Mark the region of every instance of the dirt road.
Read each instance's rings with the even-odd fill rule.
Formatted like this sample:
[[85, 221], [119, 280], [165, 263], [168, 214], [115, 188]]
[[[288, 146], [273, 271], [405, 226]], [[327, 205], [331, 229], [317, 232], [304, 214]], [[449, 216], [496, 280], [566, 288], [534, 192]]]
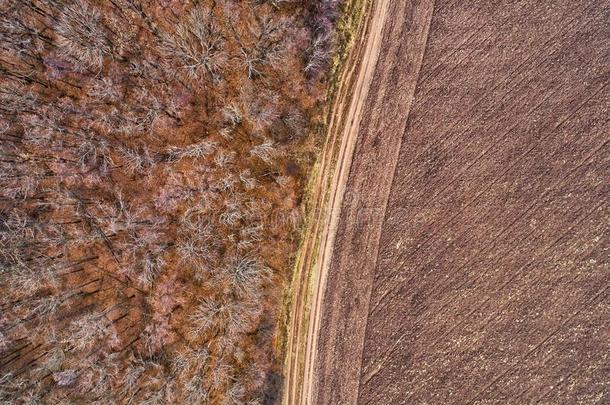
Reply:
[[350, 168], [362, 112], [378, 56], [381, 42], [381, 33], [385, 22], [389, 0], [382, 0], [378, 2], [371, 2], [365, 13], [367, 17], [362, 23], [358, 42], [354, 45], [342, 76], [341, 83], [331, 116], [327, 138], [320, 161], [316, 166], [309, 211], [309, 221], [296, 265], [296, 272], [291, 289], [292, 298], [291, 315], [288, 336], [283, 400], [284, 404], [312, 403], [313, 397], [315, 355], [317, 351], [317, 340], [320, 324], [320, 316], [329, 262], [347, 178]]
[[[374, 3], [371, 20], [384, 16], [376, 64], [356, 96], [343, 104], [350, 106], [336, 125], [345, 131], [345, 154], [331, 183], [328, 209], [321, 217], [321, 244], [315, 251], [311, 312], [308, 333], [302, 335], [306, 354], [300, 358], [305, 377], [291, 387], [302, 386], [286, 403], [346, 404], [477, 403], [607, 403], [610, 399], [608, 383], [610, 327], [610, 127], [609, 123], [610, 1], [483, 1], [479, 2], [402, 0]], [[358, 65], [356, 78], [367, 64]]]

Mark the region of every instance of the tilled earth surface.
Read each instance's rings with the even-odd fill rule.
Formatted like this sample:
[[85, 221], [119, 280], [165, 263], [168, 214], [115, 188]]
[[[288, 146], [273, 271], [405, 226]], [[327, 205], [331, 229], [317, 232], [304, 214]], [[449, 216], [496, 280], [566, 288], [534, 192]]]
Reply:
[[340, 219], [326, 291], [318, 352], [315, 403], [409, 404], [424, 403], [609, 403], [610, 399], [610, 133], [609, 115], [610, 97], [610, 1], [458, 1], [402, 0], [390, 2], [380, 57], [368, 95]]

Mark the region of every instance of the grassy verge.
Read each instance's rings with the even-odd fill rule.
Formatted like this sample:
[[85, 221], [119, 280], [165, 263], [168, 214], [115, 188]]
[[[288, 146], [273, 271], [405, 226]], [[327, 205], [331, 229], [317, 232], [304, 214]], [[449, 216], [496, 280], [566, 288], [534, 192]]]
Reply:
[[344, 64], [348, 57], [360, 27], [360, 23], [362, 22], [370, 0], [347, 0], [341, 5], [340, 16], [336, 26], [337, 36], [337, 49], [331, 63], [330, 73], [329, 88], [327, 98], [327, 123], [337, 93]]

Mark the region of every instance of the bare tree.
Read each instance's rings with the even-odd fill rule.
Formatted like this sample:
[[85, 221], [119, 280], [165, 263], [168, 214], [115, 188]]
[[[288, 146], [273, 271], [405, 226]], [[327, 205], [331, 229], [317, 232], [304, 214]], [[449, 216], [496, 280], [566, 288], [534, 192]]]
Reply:
[[240, 58], [246, 70], [248, 78], [252, 79], [262, 75], [264, 69], [268, 67], [274, 68], [278, 65], [282, 58], [284, 49], [283, 42], [284, 39], [283, 34], [286, 28], [285, 21], [268, 16], [261, 17], [255, 16], [255, 18], [248, 27], [248, 30], [240, 35], [231, 22], [235, 38], [239, 45], [240, 49]]
[[206, 77], [217, 83], [221, 78], [221, 70], [227, 60], [227, 55], [223, 47], [225, 41], [221, 29], [217, 25], [212, 16], [211, 10], [205, 10], [200, 7], [196, 7], [190, 13], [185, 21], [178, 23], [174, 32], [163, 34], [163, 45], [167, 57], [177, 62], [181, 68], [185, 70], [191, 78], [200, 80]]
[[258, 257], [251, 255], [236, 256], [231, 259], [225, 270], [231, 283], [236, 291], [245, 295], [253, 296], [257, 295], [258, 291], [263, 283], [269, 280], [272, 273], [270, 269], [262, 263]]
[[274, 142], [270, 140], [265, 140], [263, 143], [252, 147], [250, 150], [251, 155], [258, 158], [271, 165], [274, 163], [274, 158], [278, 153], [274, 145]]
[[76, 381], [77, 375], [75, 370], [64, 370], [66, 371], [56, 372], [52, 374], [53, 379], [56, 384], [61, 387], [71, 386]]
[[97, 70], [101, 69], [103, 63], [104, 57], [111, 55], [111, 41], [108, 35], [108, 31], [103, 26], [101, 13], [96, 9], [92, 7], [84, 0], [78, 0], [66, 5], [62, 8], [56, 30], [59, 37], [58, 42], [59, 46], [65, 54], [75, 59], [78, 63], [75, 67], [81, 70], [91, 68]]
[[170, 159], [174, 161], [178, 161], [185, 158], [200, 158], [205, 157], [211, 154], [218, 147], [218, 143], [214, 141], [204, 140], [200, 142], [183, 148], [177, 147], [171, 147], [168, 152]]

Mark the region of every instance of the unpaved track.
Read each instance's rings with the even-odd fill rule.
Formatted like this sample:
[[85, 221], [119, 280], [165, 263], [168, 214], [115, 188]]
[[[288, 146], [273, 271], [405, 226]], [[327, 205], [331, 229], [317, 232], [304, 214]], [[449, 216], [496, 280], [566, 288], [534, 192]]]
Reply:
[[286, 355], [283, 400], [285, 404], [309, 404], [313, 402], [314, 368], [320, 315], [330, 255], [334, 241], [339, 214], [356, 141], [363, 108], [379, 53], [381, 42], [381, 33], [385, 23], [389, 1], [381, 0], [368, 4], [367, 17], [360, 28], [359, 41], [354, 45], [342, 76], [329, 124], [328, 134], [312, 187], [309, 220], [295, 268], [296, 273], [291, 287], [292, 301]]
[[306, 377], [296, 384], [305, 388], [286, 403], [344, 404], [493, 403], [610, 403], [610, 231], [610, 1], [581, 0], [519, 1], [398, 0], [380, 3], [386, 8], [378, 59], [365, 89], [347, 104], [343, 118], [334, 124], [345, 131], [345, 152], [331, 181], [329, 207], [318, 222], [321, 245], [315, 249], [312, 308], [303, 308], [301, 315], [311, 314], [308, 331], [296, 348], [306, 347], [301, 365]]
[[[387, 200], [391, 183], [390, 174], [395, 166], [401, 138], [390, 136], [363, 137], [370, 127], [372, 119], [382, 123], [382, 117], [389, 118], [379, 129], [390, 134], [405, 127], [401, 117], [408, 114], [417, 75], [422, 58], [432, 5], [431, 1], [415, 1], [408, 4], [386, 0], [373, 1], [361, 43], [356, 47], [343, 79], [345, 86], [340, 91], [330, 126], [329, 143], [325, 147], [314, 190], [312, 222], [306, 236], [297, 265], [300, 276], [295, 279], [299, 284], [292, 287], [295, 292], [288, 345], [284, 394], [284, 404], [318, 403], [318, 387], [322, 387], [320, 370], [328, 365], [317, 363], [322, 307], [331, 307], [344, 298], [338, 295], [326, 296], [326, 281], [340, 218], [361, 215], [362, 221], [376, 221], [377, 230], [367, 242], [378, 243], [383, 213], [377, 202]], [[381, 152], [365, 162], [358, 160], [356, 171], [361, 172], [378, 166], [386, 174], [382, 176], [372, 175], [365, 179], [349, 177], [354, 151], [372, 148]], [[340, 390], [333, 388], [331, 400], [340, 403], [353, 401], [356, 387], [346, 385]], [[353, 372], [356, 385], [361, 361], [350, 356], [354, 361], [341, 364], [341, 373]], [[389, 80], [396, 80], [395, 84], [411, 90], [388, 97], [384, 85]], [[334, 314], [340, 323], [360, 322], [358, 317], [346, 317], [339, 306]], [[385, 100], [383, 108], [377, 108], [363, 123], [362, 114], [369, 104], [381, 105], [381, 100]], [[364, 283], [361, 290], [350, 290], [349, 294], [357, 293], [361, 296], [369, 294]], [[343, 251], [339, 254], [347, 261], [353, 252]], [[381, 44], [394, 41], [394, 45], [381, 51]], [[363, 272], [373, 263], [361, 262]], [[359, 233], [358, 227], [348, 230], [354, 235]], [[360, 338], [364, 339], [364, 327], [360, 326]], [[403, 65], [399, 69], [389, 60]], [[354, 347], [346, 346], [344, 350], [350, 352]], [[312, 274], [313, 279], [309, 282], [307, 275]], [[342, 340], [337, 334], [331, 338]], [[396, 41], [402, 37], [408, 41]], [[345, 195], [346, 185], [350, 191]], [[348, 205], [352, 209], [346, 214]]]
[[314, 403], [335, 404], [355, 403], [357, 398], [368, 301], [386, 204], [390, 191], [392, 175], [396, 166], [401, 142], [400, 134], [405, 128], [404, 117], [408, 116], [424, 52], [433, 5], [433, 1], [392, 1], [389, 5], [382, 40], [383, 44], [364, 105], [363, 117], [359, 125], [354, 157], [346, 186], [346, 195], [338, 217], [337, 231], [331, 257], [323, 268], [330, 269], [329, 277], [324, 289], [323, 310], [319, 319], [322, 323], [319, 333], [318, 357], [315, 361], [315, 382]]

